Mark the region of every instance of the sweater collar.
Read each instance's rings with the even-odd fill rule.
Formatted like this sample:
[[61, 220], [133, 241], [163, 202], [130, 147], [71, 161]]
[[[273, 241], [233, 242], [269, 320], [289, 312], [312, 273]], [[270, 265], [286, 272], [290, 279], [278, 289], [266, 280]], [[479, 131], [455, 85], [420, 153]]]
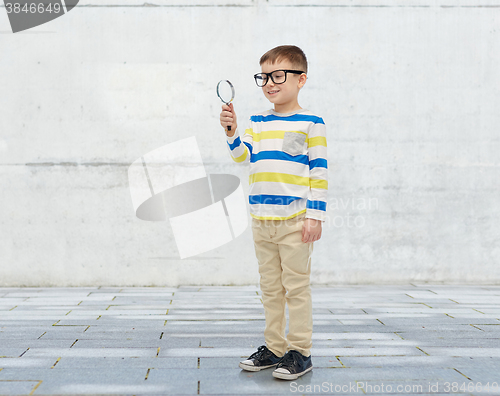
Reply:
[[285, 117], [309, 111], [308, 110], [303, 108], [298, 110], [286, 113], [280, 113], [273, 110], [275, 109], [271, 109], [269, 110], [270, 114], [282, 117]]

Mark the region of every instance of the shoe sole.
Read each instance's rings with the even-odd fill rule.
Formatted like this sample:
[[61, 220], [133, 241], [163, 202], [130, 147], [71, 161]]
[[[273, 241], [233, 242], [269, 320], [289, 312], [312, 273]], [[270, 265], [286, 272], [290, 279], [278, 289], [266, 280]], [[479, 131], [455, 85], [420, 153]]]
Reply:
[[272, 373], [273, 377], [286, 380], [292, 380], [296, 379], [301, 376], [305, 374], [313, 369], [313, 366], [312, 366], [300, 373], [292, 374], [287, 374], [278, 372], [274, 372]]
[[255, 372], [259, 371], [273, 367], [277, 366], [278, 363], [272, 365], [264, 366], [256, 366], [246, 365], [240, 362], [239, 365], [239, 367], [243, 369], [243, 370]]

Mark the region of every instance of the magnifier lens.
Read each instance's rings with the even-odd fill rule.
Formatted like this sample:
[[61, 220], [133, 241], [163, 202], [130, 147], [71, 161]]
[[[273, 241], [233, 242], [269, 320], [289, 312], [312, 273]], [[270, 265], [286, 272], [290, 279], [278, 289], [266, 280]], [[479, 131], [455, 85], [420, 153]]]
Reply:
[[[232, 84], [227, 80], [222, 80], [218, 83], [217, 88], [217, 94], [218, 96], [224, 103], [229, 104], [234, 98], [234, 96], [235, 92]], [[228, 131], [231, 131], [231, 125], [228, 125], [227, 128]]]
[[220, 98], [224, 103], [228, 103], [232, 101], [234, 97], [234, 91], [232, 85], [226, 80], [221, 80], [218, 85], [217, 90], [218, 95]]

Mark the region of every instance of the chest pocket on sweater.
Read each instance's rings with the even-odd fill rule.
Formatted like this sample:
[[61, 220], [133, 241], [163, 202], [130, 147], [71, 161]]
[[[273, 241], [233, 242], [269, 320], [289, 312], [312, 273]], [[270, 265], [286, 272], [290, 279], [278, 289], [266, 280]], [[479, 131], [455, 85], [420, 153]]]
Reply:
[[304, 146], [306, 138], [305, 134], [293, 132], [285, 132], [284, 134], [283, 145], [282, 149], [284, 152], [294, 156], [303, 154], [304, 150]]

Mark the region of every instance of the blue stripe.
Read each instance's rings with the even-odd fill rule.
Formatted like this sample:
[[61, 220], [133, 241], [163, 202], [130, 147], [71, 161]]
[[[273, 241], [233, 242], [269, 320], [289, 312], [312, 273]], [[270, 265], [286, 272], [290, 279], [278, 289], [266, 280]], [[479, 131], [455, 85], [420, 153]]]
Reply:
[[288, 205], [294, 201], [303, 198], [299, 197], [293, 196], [271, 195], [262, 194], [258, 195], [249, 195], [249, 204], [263, 204], [284, 205]]
[[251, 116], [251, 121], [256, 122], [282, 121], [309, 121], [315, 123], [324, 124], [323, 118], [316, 116], [300, 114], [297, 114], [289, 116], [277, 116], [272, 114], [267, 116], [259, 115], [255, 115]]
[[252, 145], [250, 143], [244, 142], [243, 142], [247, 147], [249, 150], [251, 156], [252, 154]]
[[239, 135], [234, 141], [231, 145], [228, 141], [228, 144], [231, 150], [233, 150], [239, 146], [240, 146], [241, 142]]
[[305, 165], [309, 165], [309, 160], [307, 155], [301, 155], [293, 156], [282, 151], [262, 151], [252, 156], [250, 162], [255, 162], [261, 160], [266, 160], [270, 159], [275, 160], [284, 160], [296, 162], [301, 163]]
[[310, 169], [312, 169], [316, 167], [320, 167], [327, 168], [327, 160], [322, 158], [318, 158], [311, 161], [310, 161], [309, 165]]
[[326, 202], [322, 201], [312, 201], [308, 200], [307, 203], [306, 208], [309, 209], [315, 209], [319, 210], [326, 211]]

